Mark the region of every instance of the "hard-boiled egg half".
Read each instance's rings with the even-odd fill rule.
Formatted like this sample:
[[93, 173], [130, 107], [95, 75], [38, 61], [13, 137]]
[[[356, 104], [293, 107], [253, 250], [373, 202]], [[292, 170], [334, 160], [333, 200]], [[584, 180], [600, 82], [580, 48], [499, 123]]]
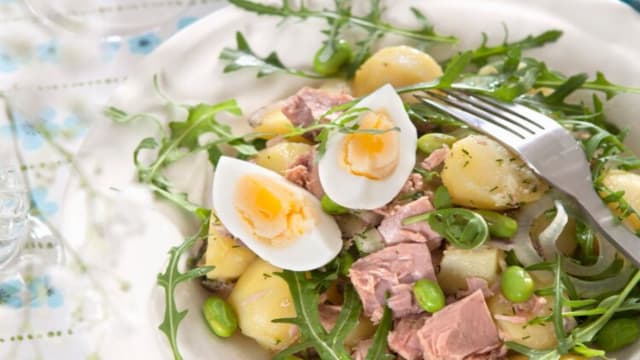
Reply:
[[217, 164], [213, 185], [213, 205], [216, 215], [228, 231], [264, 260], [280, 268], [297, 271], [304, 271], [318, 268], [328, 263], [338, 254], [342, 247], [341, 233], [334, 219], [322, 211], [320, 203], [311, 193], [289, 182], [279, 174], [255, 164], [229, 157], [222, 157]]
[[333, 131], [328, 140], [325, 153], [319, 163], [319, 171], [320, 181], [327, 196], [339, 205], [354, 209], [374, 209], [386, 205], [399, 193], [415, 165], [417, 138], [417, 131], [404, 109], [403, 102], [391, 85], [387, 84], [378, 89], [360, 101], [354, 108], [365, 108], [369, 110], [362, 113], [358, 120], [360, 130], [378, 130], [377, 132], [365, 131], [348, 134]]

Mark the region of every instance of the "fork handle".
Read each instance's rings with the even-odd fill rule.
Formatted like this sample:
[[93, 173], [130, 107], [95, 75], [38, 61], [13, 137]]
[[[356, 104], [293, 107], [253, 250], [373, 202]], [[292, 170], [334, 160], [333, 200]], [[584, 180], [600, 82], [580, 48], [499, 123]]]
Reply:
[[591, 187], [588, 191], [575, 192], [580, 195], [573, 195], [574, 198], [582, 208], [589, 218], [590, 225], [601, 233], [601, 235], [622, 253], [637, 267], [640, 267], [640, 237], [634, 234], [615, 218], [610, 208], [605, 205], [603, 201]]

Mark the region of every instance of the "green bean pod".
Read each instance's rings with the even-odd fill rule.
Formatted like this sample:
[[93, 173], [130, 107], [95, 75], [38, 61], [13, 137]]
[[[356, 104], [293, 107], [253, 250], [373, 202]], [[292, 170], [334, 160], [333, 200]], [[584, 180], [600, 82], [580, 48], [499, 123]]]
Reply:
[[640, 336], [640, 325], [637, 318], [618, 318], [610, 321], [600, 330], [595, 339], [596, 343], [604, 350], [608, 352], [618, 350], [637, 341]]
[[328, 214], [335, 215], [344, 214], [349, 212], [349, 209], [346, 208], [336, 203], [325, 194], [325, 195], [322, 196], [321, 201], [321, 207], [324, 212]]
[[226, 338], [232, 336], [238, 327], [238, 322], [236, 314], [229, 304], [224, 300], [216, 296], [210, 296], [204, 303], [202, 309], [204, 317], [212, 332], [219, 337]]
[[525, 269], [519, 266], [509, 266], [504, 272], [502, 276], [501, 289], [504, 296], [509, 300], [515, 303], [526, 302], [534, 294], [535, 288], [535, 284], [533, 279]]
[[351, 46], [344, 40], [340, 39], [324, 44], [316, 53], [313, 62], [313, 67], [314, 71], [322, 75], [333, 75], [339, 72], [341, 68], [351, 60], [352, 54]]
[[426, 311], [433, 313], [437, 312], [445, 306], [445, 297], [443, 291], [437, 283], [428, 279], [420, 279], [413, 285], [413, 292], [417, 302]]
[[444, 145], [451, 146], [457, 139], [450, 135], [439, 133], [429, 133], [424, 135], [419, 138], [417, 143], [418, 149], [427, 155], [440, 148]]
[[509, 238], [514, 237], [518, 230], [518, 224], [516, 220], [512, 218], [499, 213], [494, 211], [482, 210], [476, 210], [476, 212], [482, 216], [485, 220], [489, 228], [489, 231], [492, 236], [503, 238]]

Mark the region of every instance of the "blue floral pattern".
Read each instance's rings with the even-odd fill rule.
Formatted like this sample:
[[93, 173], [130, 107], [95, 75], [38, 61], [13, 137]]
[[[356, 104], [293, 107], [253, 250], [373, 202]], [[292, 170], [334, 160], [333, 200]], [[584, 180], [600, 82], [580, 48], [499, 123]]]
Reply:
[[193, 16], [185, 16], [178, 20], [177, 25], [177, 29], [180, 30], [188, 26], [194, 22], [198, 20], [198, 18]]
[[23, 283], [16, 279], [11, 279], [0, 284], [0, 304], [3, 304], [13, 308], [20, 308], [23, 306], [22, 293], [23, 287]]
[[[15, 121], [17, 137], [20, 142], [23, 149], [30, 151], [39, 149], [44, 144], [44, 138], [33, 126], [23, 113], [13, 110], [12, 112], [12, 116]], [[0, 133], [6, 137], [10, 137], [12, 132], [11, 125], [6, 125], [0, 128]]]
[[58, 204], [54, 202], [48, 200], [48, 190], [44, 187], [37, 187], [31, 190], [31, 197], [37, 210], [38, 214], [39, 214], [45, 217], [50, 216], [54, 214], [58, 211]]
[[25, 283], [18, 279], [11, 279], [0, 283], [0, 305], [4, 305], [15, 309], [19, 309], [28, 306], [32, 308], [37, 308], [45, 306], [52, 308], [57, 308], [62, 306], [64, 302], [64, 298], [62, 292], [58, 289], [52, 286], [48, 274], [30, 279]]
[[39, 45], [36, 50], [38, 59], [43, 62], [48, 62], [55, 63], [59, 62], [60, 57], [58, 43], [55, 41], [49, 41], [49, 42]]
[[60, 291], [51, 286], [49, 276], [42, 276], [34, 279], [28, 283], [28, 288], [30, 296], [30, 306], [33, 308], [37, 308], [46, 305], [51, 308], [56, 308], [63, 305], [63, 297]]
[[100, 47], [102, 59], [103, 61], [108, 62], [113, 60], [121, 47], [121, 42], [119, 38], [115, 39], [106, 39], [101, 43]]
[[2, 48], [0, 48], [0, 73], [5, 72], [12, 72], [17, 70], [18, 68], [18, 63], [16, 59], [6, 50]]
[[154, 50], [162, 41], [156, 34], [152, 33], [148, 33], [138, 36], [131, 37], [129, 40], [129, 48], [131, 53], [144, 55], [148, 54]]

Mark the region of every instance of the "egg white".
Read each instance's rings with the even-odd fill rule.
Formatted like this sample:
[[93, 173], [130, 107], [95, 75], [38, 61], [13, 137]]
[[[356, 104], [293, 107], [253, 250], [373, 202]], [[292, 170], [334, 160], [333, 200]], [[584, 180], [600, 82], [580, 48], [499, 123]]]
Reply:
[[328, 197], [338, 204], [353, 209], [363, 209], [367, 210], [379, 208], [390, 202], [400, 191], [415, 166], [417, 139], [417, 131], [407, 114], [401, 99], [392, 86], [387, 84], [370, 94], [354, 106], [358, 108], [368, 108], [372, 111], [379, 111], [384, 110], [389, 116], [389, 120], [398, 128], [399, 144], [398, 163], [392, 174], [383, 179], [375, 180], [353, 174], [343, 167], [339, 159], [342, 153], [345, 134], [334, 131], [329, 137], [325, 153], [319, 161], [319, 175], [322, 186]]
[[[296, 271], [306, 271], [318, 268], [325, 265], [337, 256], [343, 245], [340, 231], [334, 219], [322, 211], [320, 203], [311, 193], [289, 182], [280, 175], [272, 171], [252, 163], [225, 156], [219, 160], [214, 176], [212, 195], [214, 211], [225, 228], [234, 236], [238, 238], [259, 257], [275, 266], [285, 269]], [[250, 229], [237, 213], [234, 199], [238, 182], [244, 175], [255, 175], [276, 182], [291, 191], [302, 195], [312, 209], [311, 213], [315, 220], [315, 225], [287, 245], [277, 247], [271, 246], [255, 238]]]

